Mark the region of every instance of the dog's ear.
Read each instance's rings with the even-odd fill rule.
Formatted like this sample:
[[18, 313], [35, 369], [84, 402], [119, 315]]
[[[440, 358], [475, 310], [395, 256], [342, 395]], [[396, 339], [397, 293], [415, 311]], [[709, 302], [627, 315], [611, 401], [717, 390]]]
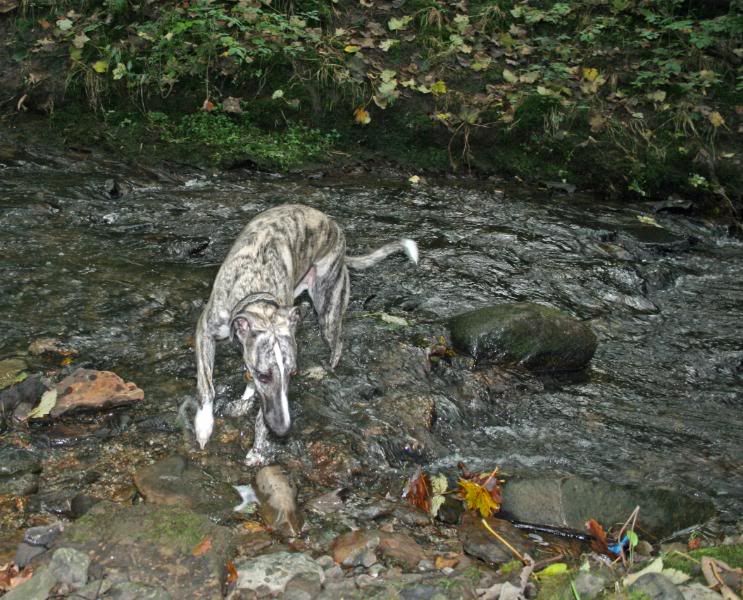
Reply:
[[245, 343], [246, 339], [255, 335], [257, 332], [256, 326], [257, 322], [256, 316], [248, 312], [244, 312], [235, 317], [231, 322], [230, 329], [232, 339], [237, 338], [241, 343]]

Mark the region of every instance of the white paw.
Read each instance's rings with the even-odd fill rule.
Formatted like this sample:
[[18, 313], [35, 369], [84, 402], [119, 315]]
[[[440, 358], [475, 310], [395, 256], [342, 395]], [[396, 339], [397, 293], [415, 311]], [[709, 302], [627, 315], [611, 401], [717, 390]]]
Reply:
[[213, 431], [214, 421], [212, 406], [211, 404], [204, 404], [197, 412], [194, 421], [194, 426], [196, 438], [199, 445], [203, 450], [204, 448], [210, 438]]

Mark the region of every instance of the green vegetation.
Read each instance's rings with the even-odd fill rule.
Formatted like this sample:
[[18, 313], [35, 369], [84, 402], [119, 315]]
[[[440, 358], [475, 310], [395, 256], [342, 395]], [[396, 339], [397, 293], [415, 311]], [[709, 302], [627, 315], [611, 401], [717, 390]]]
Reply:
[[723, 545], [711, 547], [690, 551], [686, 554], [672, 553], [664, 558], [664, 563], [667, 568], [672, 568], [680, 570], [692, 575], [696, 575], [699, 571], [699, 561], [704, 556], [708, 556], [723, 561], [733, 568], [743, 568], [743, 544], [734, 544], [732, 545]]
[[[65, 75], [65, 100], [84, 98], [92, 112], [137, 111], [146, 131], [162, 142], [205, 149], [208, 162], [230, 163], [244, 156], [258, 163], [283, 168], [327, 155], [331, 146], [358, 156], [382, 156], [407, 167], [498, 172], [530, 179], [563, 180], [616, 196], [655, 197], [680, 191], [722, 214], [734, 214], [743, 182], [737, 127], [743, 101], [743, 13], [740, 0], [582, 0], [567, 3], [550, 0], [410, 0], [400, 3], [315, 0], [192, 0], [140, 3], [111, 0], [26, 2], [14, 14], [12, 60], [25, 74], [22, 107], [33, 105], [57, 65]], [[50, 111], [59, 105], [37, 101], [37, 106]]]

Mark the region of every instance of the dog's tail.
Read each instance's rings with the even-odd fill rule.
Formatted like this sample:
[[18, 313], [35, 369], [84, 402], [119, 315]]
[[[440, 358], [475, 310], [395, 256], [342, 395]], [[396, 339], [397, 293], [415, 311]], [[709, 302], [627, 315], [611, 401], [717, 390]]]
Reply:
[[413, 263], [418, 264], [418, 248], [416, 242], [411, 239], [400, 239], [389, 243], [368, 254], [359, 256], [346, 256], [345, 262], [348, 267], [355, 270], [362, 270], [371, 267], [393, 253], [403, 251]]

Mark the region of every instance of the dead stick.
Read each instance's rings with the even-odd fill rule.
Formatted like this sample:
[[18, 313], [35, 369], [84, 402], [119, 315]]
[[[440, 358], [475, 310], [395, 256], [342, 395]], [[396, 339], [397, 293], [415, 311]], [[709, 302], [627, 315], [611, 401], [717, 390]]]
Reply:
[[481, 521], [484, 527], [499, 541], [505, 546], [524, 564], [526, 564], [524, 557], [506, 540], [503, 537], [493, 530], [484, 518], [482, 518]]

